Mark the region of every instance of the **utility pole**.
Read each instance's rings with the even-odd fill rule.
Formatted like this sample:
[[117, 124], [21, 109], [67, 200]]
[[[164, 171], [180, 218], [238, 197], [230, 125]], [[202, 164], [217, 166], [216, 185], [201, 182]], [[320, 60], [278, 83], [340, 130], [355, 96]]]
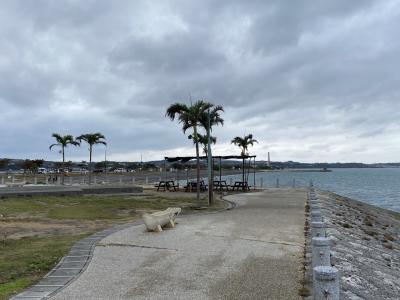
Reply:
[[208, 148], [207, 152], [208, 156], [207, 155], [208, 161], [208, 187], [209, 205], [213, 205], [214, 204], [213, 197], [213, 187], [212, 168], [212, 162], [211, 143], [211, 137], [210, 133], [211, 125], [210, 115], [210, 111], [208, 108], [208, 119], [207, 136]]

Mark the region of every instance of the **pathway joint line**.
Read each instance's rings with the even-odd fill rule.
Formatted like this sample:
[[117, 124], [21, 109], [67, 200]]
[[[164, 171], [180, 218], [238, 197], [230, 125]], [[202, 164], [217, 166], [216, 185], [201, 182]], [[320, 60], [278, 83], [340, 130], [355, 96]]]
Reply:
[[104, 244], [100, 243], [96, 246], [103, 247], [113, 246], [120, 247], [127, 247], [142, 248], [149, 249], [166, 250], [175, 251], [179, 251], [178, 249], [174, 249], [161, 247], [149, 246], [142, 245], [128, 244], [124, 244], [112, 243]]
[[35, 285], [35, 287], [62, 287], [65, 285], [42, 285], [39, 284]]
[[76, 256], [64, 256], [69, 258], [70, 257], [92, 257], [92, 255], [80, 255]]
[[[245, 238], [237, 238], [237, 240], [241, 240], [250, 241], [258, 242], [272, 244], [283, 245], [288, 246], [303, 247], [304, 245], [292, 243], [286, 242], [281, 242], [269, 241], [253, 239]], [[226, 236], [213, 235], [205, 235], [210, 237], [225, 238], [230, 238]]]

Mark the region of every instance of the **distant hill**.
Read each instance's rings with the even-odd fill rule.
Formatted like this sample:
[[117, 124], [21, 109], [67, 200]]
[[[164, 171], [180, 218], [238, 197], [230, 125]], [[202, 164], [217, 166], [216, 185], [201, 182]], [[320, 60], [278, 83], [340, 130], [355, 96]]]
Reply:
[[[336, 168], [400, 168], [400, 163], [376, 163], [372, 164], [356, 163], [342, 163], [338, 162], [334, 163], [306, 163], [291, 161], [281, 162], [273, 161], [271, 164], [271, 168], [280, 169], [318, 169], [329, 168], [327, 169]], [[142, 166], [164, 167], [164, 160], [155, 160], [141, 163], [136, 161], [128, 162], [107, 161], [107, 167], [123, 167], [136, 169]], [[25, 159], [7, 159], [8, 161], [7, 166], [0, 164], [0, 169], [20, 170]], [[224, 167], [241, 167], [241, 160], [223, 160], [222, 163]], [[87, 167], [87, 162], [82, 161], [80, 162], [68, 162], [68, 167]], [[43, 167], [48, 168], [52, 168], [59, 164], [59, 161], [43, 161]], [[256, 166], [259, 168], [267, 168], [267, 161], [262, 160], [260, 161], [256, 161]], [[93, 162], [93, 166], [100, 165], [104, 165], [104, 161], [102, 162]], [[193, 160], [187, 164], [194, 166], [197, 161]], [[206, 164], [206, 160], [202, 160], [202, 165]], [[0, 158], [0, 162], [5, 159], [4, 158]], [[173, 164], [166, 164], [169, 166]], [[218, 164], [217, 160], [215, 164]]]

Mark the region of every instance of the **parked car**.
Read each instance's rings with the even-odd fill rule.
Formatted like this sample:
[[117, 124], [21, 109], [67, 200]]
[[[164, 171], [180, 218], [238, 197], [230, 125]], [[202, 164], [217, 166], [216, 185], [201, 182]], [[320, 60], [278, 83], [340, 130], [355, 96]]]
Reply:
[[104, 171], [104, 169], [95, 169], [94, 168], [93, 173], [103, 173]]
[[41, 174], [47, 174], [47, 169], [45, 168], [38, 168], [38, 172], [36, 173]]
[[126, 169], [122, 168], [118, 168], [113, 171], [116, 173], [125, 173], [128, 171]]
[[88, 172], [88, 170], [83, 168], [72, 168], [71, 171], [71, 173], [80, 174], [87, 174]]

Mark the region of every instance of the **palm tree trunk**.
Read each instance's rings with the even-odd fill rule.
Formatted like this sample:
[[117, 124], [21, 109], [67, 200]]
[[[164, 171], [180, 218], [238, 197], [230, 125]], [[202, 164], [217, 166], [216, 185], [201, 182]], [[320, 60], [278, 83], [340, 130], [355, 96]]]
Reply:
[[[245, 177], [245, 159], [243, 156], [242, 163], [242, 181], [244, 185]], [[243, 188], [244, 190], [244, 187]]]
[[65, 157], [65, 148], [66, 147], [62, 146], [62, 185], [64, 185], [64, 173]]
[[92, 163], [92, 147], [90, 144], [89, 149], [89, 186], [91, 183]]
[[197, 176], [196, 191], [197, 195], [196, 196], [198, 206], [200, 207], [200, 170], [199, 151], [199, 147], [197, 133], [197, 128], [198, 127], [194, 126], [194, 134], [196, 149], [196, 153], [197, 171]]

